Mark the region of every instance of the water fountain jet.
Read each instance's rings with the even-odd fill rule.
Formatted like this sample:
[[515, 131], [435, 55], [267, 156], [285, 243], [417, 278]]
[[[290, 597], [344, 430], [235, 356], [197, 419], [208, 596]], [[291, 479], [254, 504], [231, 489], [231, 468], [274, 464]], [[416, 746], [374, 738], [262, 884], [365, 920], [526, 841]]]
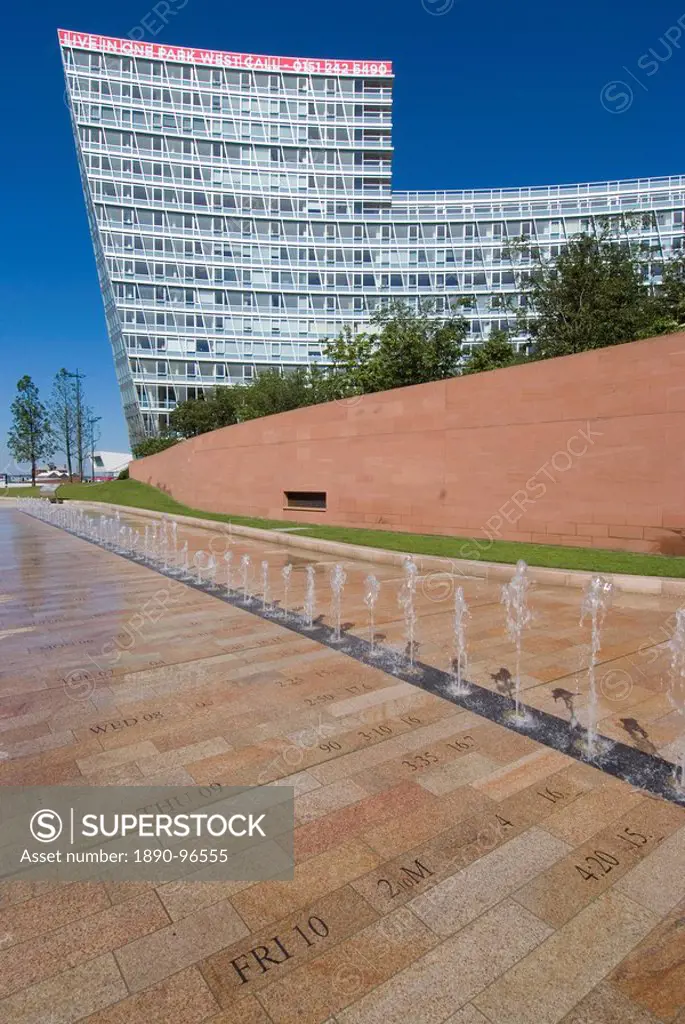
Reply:
[[406, 652], [409, 662], [409, 666], [413, 671], [415, 658], [415, 635], [417, 618], [415, 606], [415, 598], [418, 573], [418, 569], [412, 558], [408, 557], [404, 562], [404, 580], [398, 596], [398, 603], [403, 612], [405, 625]]
[[611, 580], [600, 575], [594, 575], [587, 586], [581, 605], [580, 626], [589, 616], [591, 627], [590, 655], [588, 665], [588, 713], [587, 736], [587, 752], [590, 759], [599, 753], [598, 732], [598, 699], [596, 683], [596, 666], [601, 644], [601, 628], [612, 600], [613, 584]]
[[313, 565], [306, 566], [306, 577], [304, 607], [304, 617], [307, 628], [313, 628], [314, 623], [316, 598], [315, 585], [315, 569]]
[[[671, 655], [669, 682], [667, 693], [669, 701], [685, 722], [685, 608], [679, 608], [675, 614], [676, 620], [673, 635], [668, 645]], [[673, 775], [674, 786], [680, 794], [685, 795], [685, 740], [681, 739], [681, 746], [680, 753], [677, 757]]]
[[249, 554], [243, 554], [240, 561], [242, 597], [245, 603], [250, 603], [252, 599], [249, 584], [249, 574], [251, 566], [251, 559]]
[[172, 547], [173, 556], [172, 554], [173, 563], [175, 570], [178, 566], [178, 560], [177, 537], [178, 524], [174, 519], [171, 523]]
[[342, 597], [347, 575], [341, 564], [336, 564], [332, 569], [330, 573], [330, 584], [332, 596], [332, 614], [334, 625], [334, 633], [333, 638], [334, 642], [341, 642], [341, 621]]
[[196, 582], [198, 585], [202, 585], [204, 581], [202, 571], [202, 563], [205, 554], [203, 550], [199, 550], [194, 557], [194, 563], [196, 567]]
[[289, 614], [289, 594], [290, 584], [293, 567], [291, 563], [288, 563], [282, 567], [281, 573], [283, 581], [284, 593], [282, 610], [284, 618], [288, 620]]
[[467, 670], [467, 649], [465, 633], [466, 629], [466, 622], [470, 614], [464, 594], [463, 587], [455, 587], [454, 604], [453, 631], [453, 655], [452, 660], [453, 680], [449, 691], [456, 696], [463, 696], [470, 693], [470, 687], [464, 677]]
[[229, 550], [224, 553], [223, 557], [226, 567], [226, 584], [225, 584], [227, 596], [230, 595], [233, 589], [233, 552]]
[[505, 607], [507, 630], [510, 640], [515, 644], [516, 656], [514, 688], [515, 700], [515, 708], [511, 716], [511, 721], [515, 724], [521, 726], [530, 724], [529, 717], [521, 706], [521, 657], [523, 633], [530, 624], [532, 615], [527, 603], [527, 593], [530, 586], [527, 571], [528, 567], [523, 560], [518, 560], [514, 574], [510, 582], [502, 587], [501, 600]]
[[271, 607], [269, 596], [270, 587], [269, 580], [269, 564], [267, 560], [262, 560], [261, 565], [262, 597], [262, 610], [265, 611]]
[[368, 574], [365, 581], [364, 603], [368, 611], [368, 622], [370, 645], [370, 654], [375, 655], [376, 651], [375, 628], [375, 610], [380, 592], [380, 582], [374, 574]]

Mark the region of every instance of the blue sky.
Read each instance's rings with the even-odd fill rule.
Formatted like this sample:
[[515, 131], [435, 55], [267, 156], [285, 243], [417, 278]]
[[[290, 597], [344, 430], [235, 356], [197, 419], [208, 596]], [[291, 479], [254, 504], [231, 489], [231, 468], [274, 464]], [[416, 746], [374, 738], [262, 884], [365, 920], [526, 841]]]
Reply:
[[86, 373], [89, 400], [102, 420], [101, 447], [116, 450], [129, 446], [105, 327], [68, 118], [56, 33], [57, 27], [187, 46], [300, 56], [392, 59], [396, 75], [394, 187], [404, 190], [552, 183], [680, 173], [685, 171], [685, 135], [682, 129], [683, 80], [685, 76], [685, 0], [650, 5], [634, 0], [577, 0], [570, 6], [535, 0], [524, 2], [445, 0], [368, 0], [232, 3], [198, 0], [169, 0], [173, 12], [164, 26], [153, 10], [157, 0], [117, 0], [117, 4], [79, 2], [43, 3], [10, 4], [4, 16], [5, 42], [2, 65], [5, 144], [0, 332], [3, 371], [0, 380], [0, 471], [8, 458], [4, 444], [16, 380], [28, 372], [47, 396], [52, 376], [63, 365]]

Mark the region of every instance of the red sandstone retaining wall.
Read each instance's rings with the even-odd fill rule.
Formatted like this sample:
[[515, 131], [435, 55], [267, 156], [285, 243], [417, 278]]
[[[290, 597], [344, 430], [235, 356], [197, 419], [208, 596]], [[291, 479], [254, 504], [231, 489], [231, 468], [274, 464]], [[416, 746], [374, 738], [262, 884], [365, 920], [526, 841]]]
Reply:
[[[464, 558], [484, 554], [490, 538], [685, 554], [685, 332], [592, 352], [321, 405], [244, 423], [206, 434], [130, 465], [130, 476], [165, 490], [180, 501], [198, 509], [286, 520], [372, 527], [478, 538], [479, 547], [465, 545]], [[327, 511], [284, 510], [284, 491], [326, 491]]]

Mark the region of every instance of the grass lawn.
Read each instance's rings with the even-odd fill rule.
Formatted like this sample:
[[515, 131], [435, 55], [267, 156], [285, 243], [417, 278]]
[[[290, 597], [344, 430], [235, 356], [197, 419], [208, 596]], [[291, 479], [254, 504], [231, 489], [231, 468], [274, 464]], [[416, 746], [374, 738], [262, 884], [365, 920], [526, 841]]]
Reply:
[[[415, 534], [393, 531], [293, 523], [289, 521], [260, 519], [207, 512], [185, 506], [160, 490], [133, 480], [119, 480], [106, 483], [61, 485], [58, 492], [60, 497], [106, 502], [183, 516], [195, 516], [209, 520], [270, 529], [285, 527], [302, 526], [298, 533], [317, 538], [385, 549], [451, 558], [473, 557], [468, 538]], [[484, 561], [513, 564], [522, 557], [529, 565], [613, 573], [678, 577], [685, 577], [685, 557], [527, 543], [500, 540], [481, 552]]]
[[22, 497], [39, 496], [39, 488], [29, 485], [25, 486], [0, 489], [0, 497]]

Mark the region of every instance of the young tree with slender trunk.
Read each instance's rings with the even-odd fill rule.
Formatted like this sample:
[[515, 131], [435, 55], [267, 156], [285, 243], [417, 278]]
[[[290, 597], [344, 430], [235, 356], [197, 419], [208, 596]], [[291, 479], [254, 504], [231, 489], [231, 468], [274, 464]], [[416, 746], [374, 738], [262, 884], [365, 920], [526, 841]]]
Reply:
[[75, 435], [75, 449], [78, 467], [79, 480], [83, 482], [84, 468], [84, 462], [88, 455], [88, 410], [85, 403], [84, 392], [81, 382], [86, 376], [77, 370], [70, 375], [74, 382], [74, 413]]
[[54, 377], [50, 407], [52, 426], [57, 448], [64, 453], [70, 482], [73, 476], [73, 458], [76, 447], [76, 429], [75, 390], [72, 375], [63, 367]]
[[9, 432], [7, 445], [10, 452], [18, 462], [27, 462], [31, 464], [32, 485], [35, 486], [37, 462], [41, 459], [48, 458], [55, 450], [55, 443], [46, 409], [39, 397], [39, 391], [30, 376], [25, 375], [17, 382], [17, 394], [11, 406], [11, 411], [13, 422]]

